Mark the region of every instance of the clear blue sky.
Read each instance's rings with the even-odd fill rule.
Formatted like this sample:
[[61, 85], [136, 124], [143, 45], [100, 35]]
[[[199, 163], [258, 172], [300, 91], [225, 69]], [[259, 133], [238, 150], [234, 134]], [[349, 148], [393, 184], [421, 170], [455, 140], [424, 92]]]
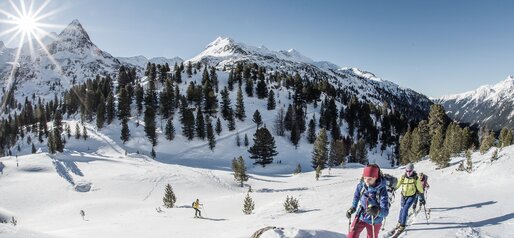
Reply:
[[[274, 50], [294, 48], [314, 60], [326, 60], [344, 67], [357, 67], [374, 73], [378, 76], [433, 97], [467, 91], [484, 84], [493, 84], [514, 73], [514, 1], [441, 1], [431, 0], [417, 1], [413, 0], [399, 1], [318, 1], [306, 0], [286, 1], [274, 0], [256, 1], [234, 0], [201, 1], [193, 0], [184, 1], [146, 0], [137, 1], [75, 0], [53, 0], [46, 9], [61, 8], [58, 13], [49, 18], [44, 22], [65, 25], [77, 18], [88, 32], [94, 43], [104, 50], [116, 56], [132, 56], [137, 55], [191, 58], [218, 36], [228, 36], [239, 42], [257, 46], [263, 45]], [[6, 0], [0, 1], [0, 8], [11, 9]], [[7, 40], [5, 35], [0, 40]]]

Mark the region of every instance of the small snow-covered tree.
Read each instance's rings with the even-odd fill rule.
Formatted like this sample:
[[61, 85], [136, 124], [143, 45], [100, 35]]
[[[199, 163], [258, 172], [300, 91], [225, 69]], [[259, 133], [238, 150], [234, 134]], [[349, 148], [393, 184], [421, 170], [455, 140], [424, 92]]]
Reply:
[[173, 207], [176, 201], [176, 198], [174, 193], [170, 184], [167, 184], [165, 187], [165, 193], [163, 199], [164, 207], [171, 208]]
[[251, 197], [250, 196], [248, 192], [244, 200], [243, 211], [243, 213], [247, 215], [251, 214], [254, 209], [255, 205]]
[[299, 203], [297, 199], [292, 196], [291, 197], [287, 196], [286, 201], [284, 203], [284, 207], [286, 211], [286, 212], [291, 213], [297, 212], [299, 208]]

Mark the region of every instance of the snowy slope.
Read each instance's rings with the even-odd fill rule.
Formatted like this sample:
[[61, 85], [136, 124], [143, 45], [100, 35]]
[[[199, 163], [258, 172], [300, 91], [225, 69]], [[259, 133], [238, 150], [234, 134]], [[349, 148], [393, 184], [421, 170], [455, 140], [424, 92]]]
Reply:
[[10, 48], [7, 48], [1, 40], [0, 42], [0, 75], [4, 75], [10, 70], [11, 66], [10, 62], [13, 62], [15, 57], [15, 50]]
[[[282, 164], [271, 164], [266, 170], [253, 166], [246, 160], [251, 177], [245, 185], [251, 185], [253, 191], [251, 195], [256, 205], [253, 215], [245, 215], [241, 212], [244, 197], [249, 187], [239, 188], [230, 171], [230, 157], [201, 158], [186, 160], [171, 157], [166, 161], [155, 161], [134, 153], [123, 154], [124, 145], [110, 139], [107, 135], [90, 130], [88, 142], [71, 138], [64, 153], [54, 156], [42, 154], [0, 158], [5, 167], [0, 178], [0, 212], [16, 216], [19, 225], [0, 224], [0, 237], [124, 237], [247, 237], [261, 228], [272, 226], [279, 228], [266, 231], [261, 237], [346, 237], [348, 222], [344, 214], [350, 205], [352, 196], [362, 170], [361, 165], [350, 165], [346, 168], [332, 169], [330, 176], [326, 170], [319, 181], [315, 181], [313, 172], [291, 175], [290, 165], [307, 158], [301, 157], [284, 159]], [[514, 206], [511, 201], [514, 191], [509, 188], [514, 173], [514, 145], [501, 150], [499, 161], [489, 162], [493, 150], [483, 155], [473, 154], [474, 172], [470, 174], [455, 171], [458, 162], [465, 159], [461, 157], [453, 158], [450, 168], [438, 170], [428, 160], [416, 164], [416, 169], [429, 175], [431, 188], [428, 193], [427, 207], [431, 209], [431, 216], [427, 225], [423, 212], [411, 219], [405, 237], [427, 238], [438, 237], [492, 237], [505, 238], [514, 236]], [[164, 212], [158, 213], [155, 208], [161, 206], [164, 187], [167, 183], [171, 184], [177, 197], [176, 207], [171, 209], [162, 208]], [[295, 214], [285, 213], [282, 204], [288, 195], [299, 199], [300, 212]], [[393, 203], [385, 225], [387, 230], [393, 228], [399, 209], [399, 195]], [[197, 197], [205, 206], [202, 212], [206, 219], [194, 219], [191, 203]], [[401, 169], [384, 169], [384, 172], [398, 176], [402, 173]], [[85, 211], [85, 221], [79, 214], [80, 209]]]
[[499, 130], [503, 127], [514, 127], [514, 77], [508, 76], [505, 80], [493, 85], [484, 85], [475, 90], [460, 94], [444, 96], [433, 101], [440, 103], [444, 106], [449, 116], [455, 120], [473, 125], [484, 126], [495, 130]]

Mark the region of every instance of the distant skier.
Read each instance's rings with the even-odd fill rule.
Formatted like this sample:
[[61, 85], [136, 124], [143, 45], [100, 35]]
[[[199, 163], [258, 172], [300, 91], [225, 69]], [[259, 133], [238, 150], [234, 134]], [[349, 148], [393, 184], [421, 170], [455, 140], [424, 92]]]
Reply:
[[80, 210], [79, 214], [80, 214], [83, 220], [85, 220], [85, 214], [84, 210]]
[[389, 236], [396, 237], [400, 234], [405, 230], [408, 214], [410, 208], [414, 202], [417, 194], [419, 197], [419, 201], [421, 205], [424, 205], [425, 203], [423, 192], [423, 188], [420, 180], [418, 176], [414, 170], [414, 165], [410, 162], [405, 168], [405, 173], [398, 181], [396, 188], [401, 188], [401, 196], [402, 194], [401, 203], [401, 208], [399, 216], [399, 220], [397, 226], [393, 230], [388, 233]]
[[364, 168], [361, 181], [360, 181], [355, 190], [352, 205], [346, 214], [347, 218], [350, 219], [353, 213], [357, 212], [355, 217], [349, 229], [347, 238], [358, 238], [361, 232], [366, 228], [368, 238], [378, 238], [378, 236], [383, 219], [389, 214], [389, 203], [388, 194], [386, 186], [386, 181], [381, 174], [380, 169], [377, 164], [369, 164]]
[[195, 203], [194, 201], [192, 205], [192, 206], [195, 210], [195, 218], [202, 217], [201, 215], [200, 206], [202, 206], [204, 205], [200, 203], [199, 200], [200, 199], [196, 199]]
[[[431, 188], [430, 187], [428, 183], [428, 176], [425, 174], [421, 172], [419, 175], [419, 178], [423, 188], [424, 194], [423, 193], [425, 200], [425, 204], [426, 202], [426, 195], [427, 189]], [[417, 196], [416, 197], [412, 207], [413, 207], [414, 212], [416, 210], [418, 201], [419, 199], [419, 195]], [[422, 206], [420, 203], [420, 207]]]

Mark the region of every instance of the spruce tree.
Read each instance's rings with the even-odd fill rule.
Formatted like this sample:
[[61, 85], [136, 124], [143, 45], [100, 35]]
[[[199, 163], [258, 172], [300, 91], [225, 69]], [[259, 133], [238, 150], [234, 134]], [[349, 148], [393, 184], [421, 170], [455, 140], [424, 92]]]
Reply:
[[254, 83], [252, 79], [246, 79], [245, 84], [245, 91], [248, 97], [253, 97]]
[[207, 80], [203, 85], [203, 86], [204, 108], [205, 112], [211, 115], [216, 112], [217, 106], [217, 98], [211, 81]]
[[249, 146], [249, 141], [246, 133], [245, 132], [244, 142], [244, 146], [247, 147]]
[[322, 168], [321, 165], [318, 165], [315, 170], [315, 177], [318, 182], [319, 178], [321, 175]]
[[278, 110], [274, 123], [274, 130], [277, 136], [284, 136], [285, 134], [284, 115], [285, 113], [283, 108], [282, 107]]
[[166, 139], [171, 141], [172, 140], [175, 138], [175, 129], [173, 123], [173, 119], [171, 118], [170, 117], [167, 121], [166, 125], [165, 130]]
[[121, 120], [121, 126], [122, 126], [121, 130], [121, 134], [120, 139], [121, 139], [123, 143], [125, 143], [129, 140], [130, 136], [130, 131], [128, 125], [128, 118], [127, 120], [126, 118]]
[[267, 106], [267, 110], [275, 110], [276, 106], [274, 91], [272, 90], [270, 90], [268, 96]]
[[195, 120], [194, 115], [191, 109], [185, 109], [183, 115], [182, 124], [183, 124], [182, 128], [182, 132], [185, 137], [189, 140], [193, 140], [195, 132]]
[[429, 126], [430, 136], [432, 138], [439, 127], [443, 128], [441, 132], [443, 136], [445, 132], [444, 130], [446, 123], [446, 115], [443, 106], [439, 104], [433, 104], [430, 108], [428, 126]]
[[469, 150], [466, 150], [466, 171], [469, 173], [471, 173], [473, 169], [472, 154], [472, 153], [471, 149], [467, 149]]
[[230, 110], [227, 124], [229, 131], [231, 131], [235, 130], [236, 126], [235, 121], [234, 114], [233, 110]]
[[253, 122], [256, 123], [258, 129], [262, 124], [262, 118], [259, 111], [257, 110], [256, 110], [253, 115]]
[[32, 144], [31, 153], [34, 154], [37, 152], [36, 148], [33, 142]]
[[242, 91], [240, 87], [239, 88], [237, 94], [236, 102], [235, 117], [243, 122], [246, 117]]
[[494, 145], [495, 137], [494, 133], [495, 132], [486, 130], [486, 131], [482, 137], [482, 139], [480, 147], [480, 153], [483, 154], [484, 154]]
[[62, 131], [63, 133], [62, 124], [62, 117], [61, 113], [58, 109], [54, 115], [53, 132], [53, 138], [52, 136], [53, 142], [53, 149], [57, 152], [63, 152], [64, 146], [62, 139]]
[[138, 116], [140, 116], [142, 114], [143, 110], [144, 92], [143, 88], [141, 87], [139, 83], [137, 83], [135, 88], [135, 92], [136, 106]]
[[256, 89], [256, 93], [258, 98], [261, 99], [268, 97], [268, 90], [265, 82], [263, 78], [259, 80], [258, 80]]
[[312, 166], [315, 170], [318, 166], [321, 166], [321, 169], [325, 168], [325, 165], [328, 159], [328, 140], [325, 128], [322, 128], [319, 133], [315, 140], [312, 155]]
[[121, 88], [120, 91], [118, 98], [118, 119], [121, 120], [125, 118], [128, 119], [130, 116], [130, 100], [129, 95], [125, 88]]
[[295, 169], [294, 174], [298, 174], [302, 172], [302, 169], [300, 164], [297, 164], [296, 168]]
[[315, 124], [314, 119], [311, 119], [309, 122], [309, 129], [307, 129], [307, 141], [311, 144], [313, 144], [316, 139], [316, 122]]
[[208, 117], [207, 124], [207, 137], [209, 141], [209, 148], [213, 151], [216, 144], [215, 136], [211, 120]]
[[439, 163], [437, 161], [441, 158], [442, 154], [444, 138], [443, 132], [443, 128], [444, 127], [440, 126], [434, 128], [434, 132], [432, 133], [431, 134], [431, 143], [429, 155], [431, 160], [435, 163]]
[[294, 119], [293, 108], [291, 104], [289, 104], [287, 111], [284, 118], [284, 126], [285, 130], [291, 131], [294, 121]]
[[240, 137], [238, 132], [236, 135], [236, 144], [239, 148], [241, 146], [241, 142]]
[[252, 199], [249, 194], [248, 192], [244, 200], [243, 211], [244, 214], [249, 215], [253, 212], [255, 205]]
[[99, 103], [97, 109], [96, 125], [98, 129], [102, 129], [105, 122], [105, 106], [103, 96]]
[[196, 121], [196, 134], [200, 139], [204, 140], [206, 135], [205, 134], [205, 122], [202, 111], [199, 109], [197, 110]]
[[165, 193], [163, 199], [164, 207], [168, 208], [172, 208], [176, 202], [176, 198], [174, 193], [170, 184], [167, 184], [165, 187]]
[[294, 124], [291, 130], [290, 139], [293, 144], [294, 145], [296, 150], [298, 148], [298, 144], [301, 138], [301, 133], [296, 124]]
[[343, 140], [333, 140], [330, 144], [330, 148], [328, 158], [328, 167], [330, 168], [342, 165], [344, 166], [344, 159], [346, 155], [346, 148], [344, 144]]
[[75, 139], [80, 139], [81, 137], [81, 131], [78, 123], [77, 122], [75, 129]]
[[156, 122], [155, 121], [157, 105], [157, 97], [155, 85], [154, 81], [150, 79], [148, 83], [148, 88], [146, 92], [145, 98], [145, 102], [144, 123], [145, 121], [144, 130], [147, 137], [151, 141], [152, 146], [156, 146], [157, 144]]
[[215, 125], [215, 130], [218, 136], [219, 136], [222, 131], [222, 127], [221, 122], [219, 118], [217, 118], [216, 127]]
[[[248, 151], [251, 155], [250, 158], [256, 160], [255, 164], [259, 164], [265, 167], [265, 165], [273, 162], [273, 157], [279, 154], [276, 149], [275, 141], [273, 137], [266, 127], [262, 127], [257, 129], [254, 135], [254, 145], [250, 147]], [[247, 139], [246, 134], [245, 135], [245, 144]]]
[[221, 92], [222, 101], [221, 102], [221, 112], [223, 119], [227, 120], [229, 117], [232, 109], [230, 103], [229, 92], [227, 88], [225, 87]]
[[367, 159], [368, 154], [366, 146], [366, 141], [362, 138], [360, 138], [357, 143], [356, 146], [356, 157], [359, 163], [363, 164], [367, 164], [368, 162], [368, 157]]
[[286, 211], [286, 212], [291, 213], [297, 212], [299, 208], [299, 204], [298, 199], [297, 199], [292, 196], [291, 197], [287, 196], [286, 201], [284, 203], [284, 207]]
[[502, 148], [508, 146], [512, 144], [512, 134], [510, 129], [503, 127], [500, 133], [499, 140], [499, 147]]
[[52, 133], [54, 132], [50, 133], [47, 139], [47, 142], [48, 150], [50, 154], [54, 154], [56, 153], [55, 146], [54, 137], [54, 133]]
[[87, 140], [88, 139], [88, 135], [87, 130], [84, 124], [82, 130], [83, 131], [82, 136], [84, 140]]
[[108, 95], [107, 99], [106, 116], [107, 117], [106, 119], [108, 125], [110, 125], [114, 119], [116, 115], [116, 111], [114, 99], [112, 92]]
[[242, 156], [240, 156], [236, 159], [235, 157], [232, 161], [232, 169], [234, 173], [234, 179], [239, 182], [241, 187], [243, 187], [243, 182], [245, 182], [247, 181], [249, 177], [246, 172], [247, 171], [244, 160]]

